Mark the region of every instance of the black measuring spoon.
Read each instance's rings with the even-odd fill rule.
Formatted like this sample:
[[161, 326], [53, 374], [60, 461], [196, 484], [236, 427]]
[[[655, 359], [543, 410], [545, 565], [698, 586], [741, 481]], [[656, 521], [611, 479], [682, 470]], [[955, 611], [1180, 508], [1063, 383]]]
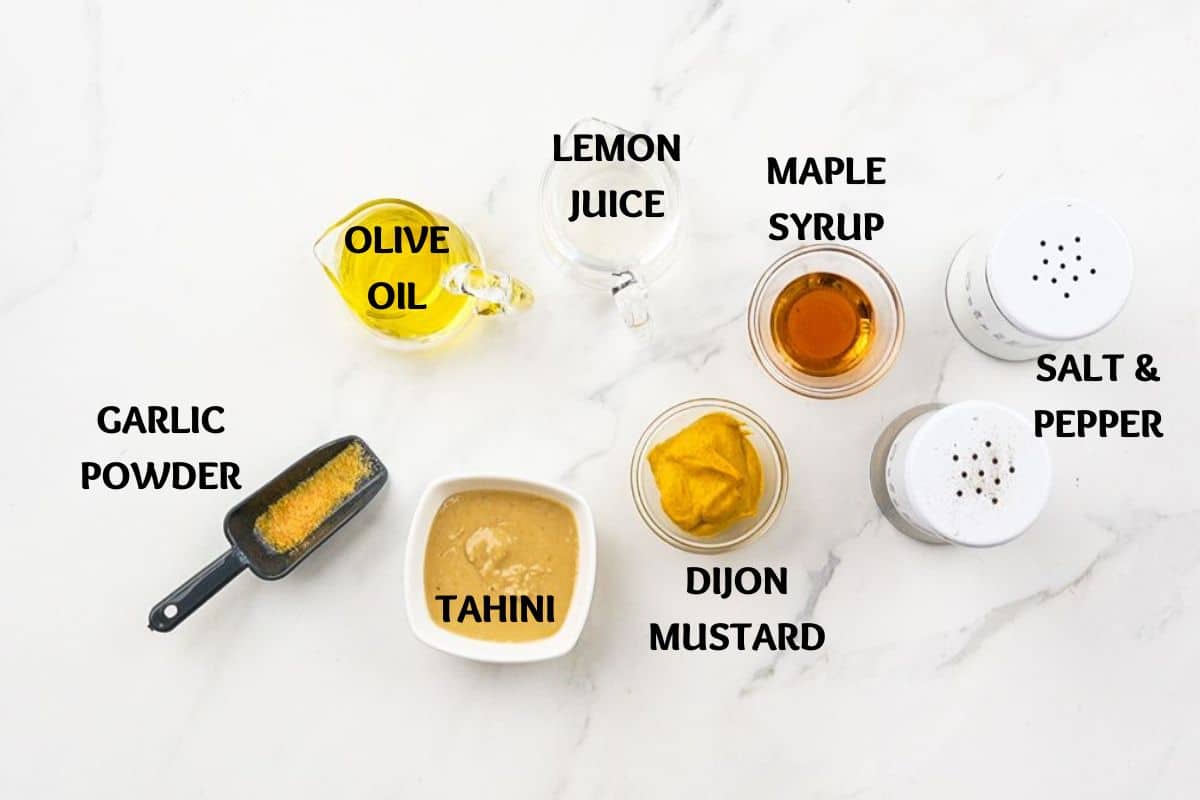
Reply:
[[[229, 549], [153, 607], [149, 615], [149, 628], [163, 633], [172, 630], [247, 567], [260, 579], [275, 580], [285, 576], [371, 501], [387, 480], [387, 469], [360, 437], [348, 436], [327, 443], [313, 450], [232, 508], [224, 519], [224, 532], [230, 544]], [[277, 552], [269, 548], [254, 531], [255, 521], [271, 504], [283, 497], [349, 446], [358, 443], [370, 468], [369, 474], [360, 480], [354, 491], [338, 505], [299, 546], [286, 552]]]

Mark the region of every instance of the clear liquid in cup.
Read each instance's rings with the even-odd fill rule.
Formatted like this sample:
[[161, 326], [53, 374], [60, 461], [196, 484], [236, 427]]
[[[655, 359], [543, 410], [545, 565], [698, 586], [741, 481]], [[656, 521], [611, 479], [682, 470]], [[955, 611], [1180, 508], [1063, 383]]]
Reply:
[[[556, 165], [546, 189], [552, 193], [552, 201], [544, 211], [552, 217], [546, 221], [565, 261], [580, 269], [606, 273], [626, 269], [644, 269], [665, 254], [673, 241], [679, 211], [677, 198], [662, 166], [656, 163], [625, 162], [621, 163], [566, 163]], [[618, 197], [630, 190], [663, 192], [657, 205], [663, 216], [628, 216], [621, 214], [589, 217], [575, 211], [575, 190], [589, 193], [592, 207], [596, 207], [597, 193], [615, 191]], [[639, 197], [633, 207], [645, 211], [645, 199]]]

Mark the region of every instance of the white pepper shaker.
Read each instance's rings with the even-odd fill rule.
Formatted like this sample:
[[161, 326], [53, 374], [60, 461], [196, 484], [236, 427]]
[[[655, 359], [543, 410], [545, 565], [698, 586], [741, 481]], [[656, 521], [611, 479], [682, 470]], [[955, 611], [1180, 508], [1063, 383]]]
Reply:
[[1035, 437], [1032, 424], [1017, 412], [995, 403], [971, 401], [945, 405], [927, 405], [908, 410], [887, 427], [876, 444], [871, 467], [872, 489], [881, 511], [899, 531], [922, 542], [988, 548], [1013, 540], [1031, 526], [1046, 505], [1051, 487], [1051, 462], [1044, 440]]
[[993, 235], [980, 234], [967, 241], [954, 257], [947, 276], [946, 299], [951, 318], [963, 337], [980, 351], [1002, 360], [1029, 360], [1061, 344], [1094, 334], [1116, 318], [1129, 294], [1132, 282], [1132, 258], [1128, 240], [1118, 224], [1102, 211], [1076, 201], [1060, 200], [1038, 204], [1018, 212]]

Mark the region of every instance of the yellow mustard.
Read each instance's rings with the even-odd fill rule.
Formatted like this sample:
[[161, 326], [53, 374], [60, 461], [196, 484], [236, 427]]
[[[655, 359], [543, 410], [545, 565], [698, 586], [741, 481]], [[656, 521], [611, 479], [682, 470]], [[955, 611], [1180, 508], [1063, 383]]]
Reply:
[[649, 453], [648, 460], [659, 491], [663, 510], [676, 525], [694, 535], [704, 537], [716, 535], [737, 521], [754, 515], [763, 491], [762, 467], [758, 454], [741, 423], [729, 414], [718, 412], [706, 415], [657, 445]]

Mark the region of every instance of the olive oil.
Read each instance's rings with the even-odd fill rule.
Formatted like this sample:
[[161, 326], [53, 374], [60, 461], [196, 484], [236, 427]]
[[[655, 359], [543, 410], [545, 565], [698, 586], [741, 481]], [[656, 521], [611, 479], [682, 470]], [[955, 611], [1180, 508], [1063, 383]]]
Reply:
[[[481, 264], [480, 256], [470, 239], [450, 222], [413, 204], [402, 201], [375, 204], [355, 215], [353, 221], [358, 230], [372, 231], [377, 240], [363, 248], [361, 237], [347, 236], [345, 230], [331, 243], [333, 268], [325, 266], [343, 298], [354, 314], [373, 330], [401, 340], [423, 340], [464, 324], [473, 313], [471, 298], [447, 287], [444, 277], [456, 264]], [[385, 302], [390, 296], [395, 302]]]
[[812, 272], [800, 276], [788, 284], [775, 299], [771, 312], [771, 332], [775, 348], [797, 369], [807, 374], [823, 377], [840, 375], [853, 369], [862, 362], [869, 350], [875, 333], [874, 311], [869, 299], [857, 284], [839, 275], [823, 272]]

